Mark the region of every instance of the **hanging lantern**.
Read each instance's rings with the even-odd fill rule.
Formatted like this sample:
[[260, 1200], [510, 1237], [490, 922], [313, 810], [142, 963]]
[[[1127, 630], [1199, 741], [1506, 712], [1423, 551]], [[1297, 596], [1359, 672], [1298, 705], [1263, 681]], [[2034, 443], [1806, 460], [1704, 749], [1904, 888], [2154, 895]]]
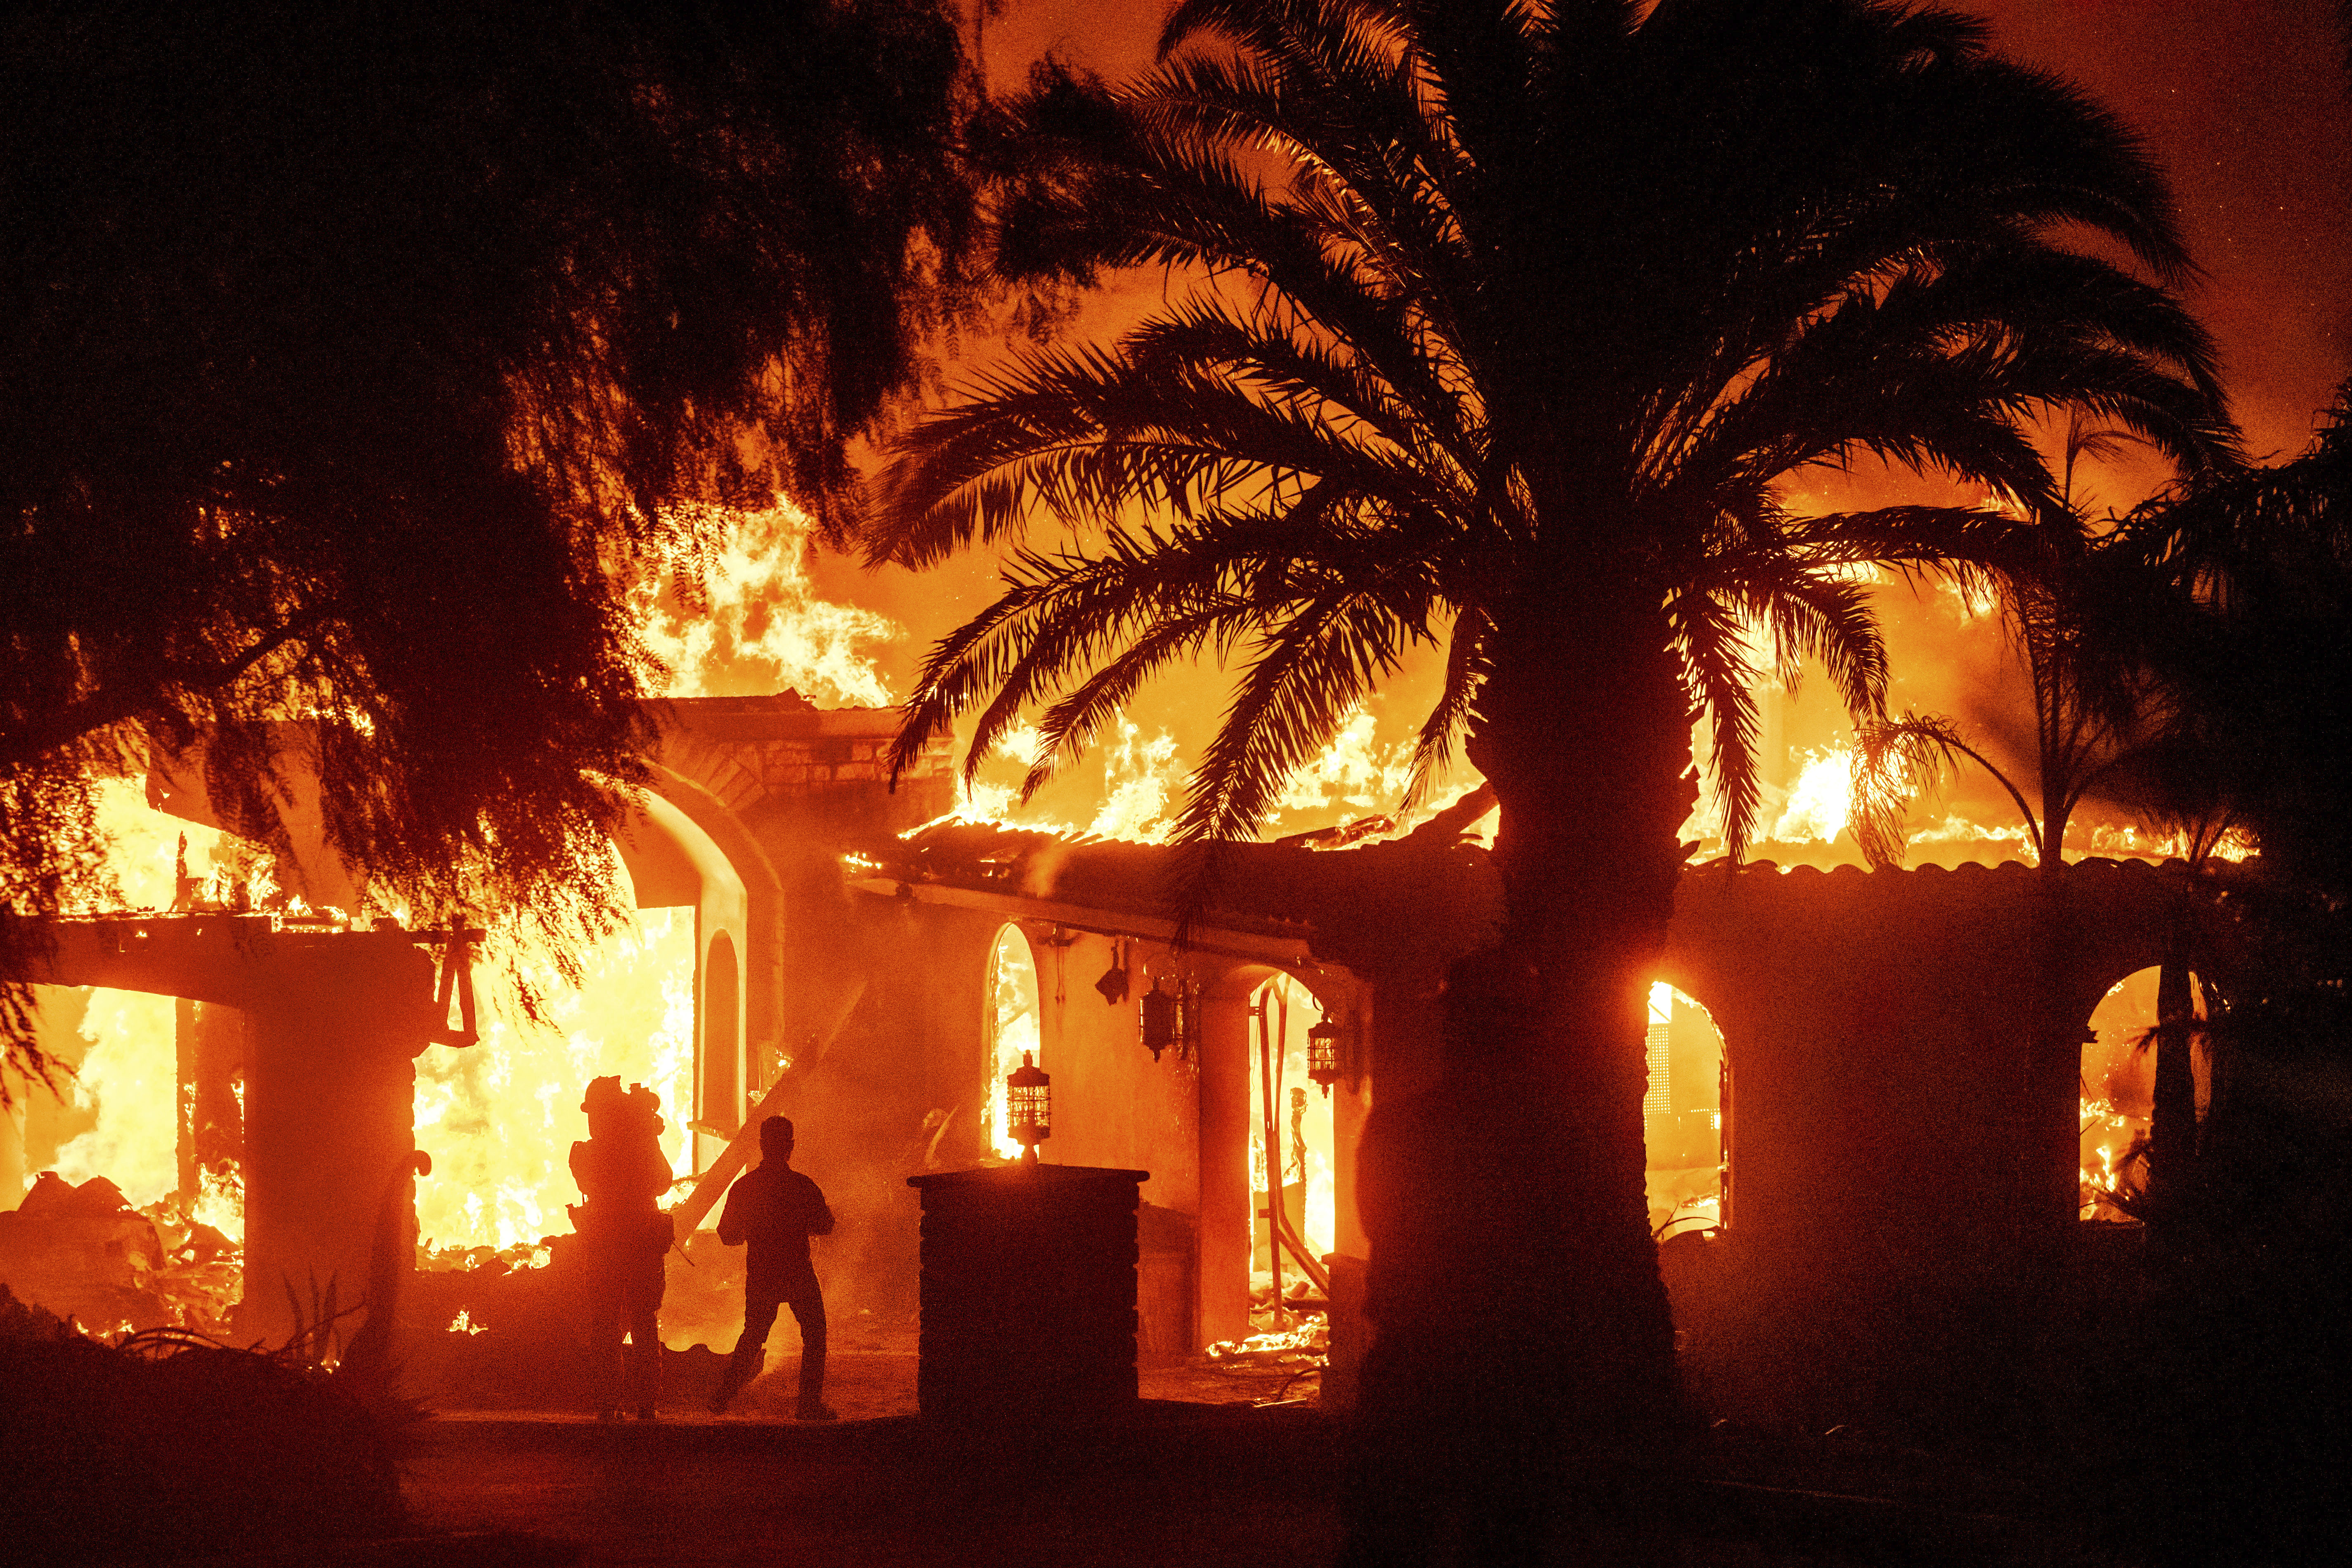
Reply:
[[1032, 1164], [1037, 1163], [1035, 1145], [1050, 1136], [1050, 1076], [1034, 1066], [1031, 1053], [1024, 1050], [1021, 1066], [1007, 1075], [1007, 1117], [1009, 1136], [1024, 1146], [1024, 1162]]
[[1155, 979], [1152, 989], [1141, 999], [1140, 1020], [1142, 1043], [1150, 1050], [1156, 1063], [1163, 1051], [1180, 1041], [1180, 1001], [1175, 994], [1162, 991]]
[[1342, 1032], [1339, 1024], [1328, 1015], [1307, 1031], [1307, 1076], [1319, 1086], [1328, 1099], [1332, 1087], [1343, 1076], [1339, 1061], [1339, 1043]]

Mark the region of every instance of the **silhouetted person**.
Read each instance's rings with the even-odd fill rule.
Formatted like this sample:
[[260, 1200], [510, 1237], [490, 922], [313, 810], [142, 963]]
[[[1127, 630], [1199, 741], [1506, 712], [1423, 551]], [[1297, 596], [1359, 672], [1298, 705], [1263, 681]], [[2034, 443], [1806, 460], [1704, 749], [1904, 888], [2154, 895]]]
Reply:
[[[643, 1421], [655, 1418], [660, 1361], [658, 1314], [665, 1289], [665, 1259], [673, 1239], [671, 1218], [658, 1205], [672, 1183], [672, 1170], [660, 1147], [659, 1097], [638, 1084], [625, 1091], [617, 1076], [592, 1079], [581, 1107], [590, 1121], [590, 1139], [572, 1144], [569, 1166], [587, 1203], [569, 1208], [587, 1258], [590, 1299], [589, 1329], [600, 1420], [616, 1420], [625, 1404]], [[625, 1331], [630, 1342], [624, 1368], [622, 1343]]]
[[810, 1261], [809, 1237], [831, 1234], [835, 1221], [820, 1190], [811, 1179], [789, 1167], [795, 1139], [793, 1122], [781, 1116], [768, 1118], [761, 1126], [761, 1163], [736, 1182], [729, 1193], [718, 1228], [719, 1239], [729, 1247], [749, 1243], [743, 1328], [709, 1408], [719, 1414], [761, 1368], [765, 1342], [780, 1306], [789, 1305], [800, 1328], [803, 1343], [796, 1418], [821, 1421], [837, 1418], [822, 1400], [826, 1348], [826, 1321], [820, 1289]]

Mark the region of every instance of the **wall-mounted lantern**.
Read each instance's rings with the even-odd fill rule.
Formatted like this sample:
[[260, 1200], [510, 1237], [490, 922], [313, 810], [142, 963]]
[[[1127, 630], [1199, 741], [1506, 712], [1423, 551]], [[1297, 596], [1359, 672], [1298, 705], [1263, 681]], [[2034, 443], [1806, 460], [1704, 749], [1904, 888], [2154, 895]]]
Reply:
[[1024, 1050], [1021, 1065], [1007, 1075], [1007, 1117], [1009, 1136], [1024, 1146], [1024, 1163], [1037, 1163], [1036, 1144], [1050, 1137], [1050, 1076], [1034, 1065], [1032, 1054]]
[[1328, 1099], [1333, 1085], [1343, 1076], [1339, 1058], [1340, 1026], [1328, 1014], [1307, 1032], [1307, 1073], [1310, 1079], [1319, 1086]]
[[1150, 990], [1140, 1000], [1140, 1032], [1143, 1045], [1150, 1051], [1156, 1063], [1162, 1052], [1181, 1043], [1180, 995], [1176, 993], [1162, 990], [1155, 978]]

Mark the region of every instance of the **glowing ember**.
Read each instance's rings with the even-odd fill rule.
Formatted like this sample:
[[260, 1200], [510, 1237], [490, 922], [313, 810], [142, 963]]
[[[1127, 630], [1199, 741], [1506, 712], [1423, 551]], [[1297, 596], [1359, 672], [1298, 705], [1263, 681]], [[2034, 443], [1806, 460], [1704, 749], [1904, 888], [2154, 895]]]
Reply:
[[2079, 1217], [2084, 1220], [2126, 1220], [2129, 1218], [2116, 1204], [2114, 1195], [2125, 1180], [2123, 1163], [2137, 1140], [2146, 1137], [2147, 1118], [2126, 1115], [2106, 1100], [2084, 1097], [2080, 1103], [2080, 1120], [2083, 1153], [2080, 1172]]
[[448, 1332], [476, 1335], [487, 1331], [487, 1326], [472, 1323], [468, 1310], [461, 1308], [448, 1326]]
[[199, 1172], [200, 1189], [189, 1217], [220, 1233], [226, 1239], [241, 1246], [244, 1240], [246, 1205], [241, 1170], [235, 1161], [222, 1161], [217, 1167], [205, 1169]]
[[1213, 1342], [1206, 1348], [1205, 1353], [1212, 1360], [1228, 1360], [1242, 1357], [1278, 1355], [1301, 1352], [1318, 1356], [1328, 1353], [1328, 1323], [1320, 1317], [1309, 1317], [1294, 1330], [1257, 1333], [1240, 1340]]

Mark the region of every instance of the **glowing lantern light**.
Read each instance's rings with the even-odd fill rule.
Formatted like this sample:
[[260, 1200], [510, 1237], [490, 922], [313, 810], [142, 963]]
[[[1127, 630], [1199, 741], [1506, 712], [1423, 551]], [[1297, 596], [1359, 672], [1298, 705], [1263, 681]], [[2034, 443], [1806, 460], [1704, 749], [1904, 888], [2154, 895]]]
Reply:
[[1307, 1031], [1307, 1076], [1320, 1087], [1327, 1099], [1332, 1087], [1342, 1076], [1339, 1056], [1340, 1027], [1330, 1016], [1327, 1016]]
[[1024, 1147], [1024, 1163], [1037, 1163], [1036, 1144], [1050, 1137], [1050, 1076], [1034, 1066], [1031, 1052], [1024, 1051], [1021, 1066], [1006, 1075], [1009, 1134]]

